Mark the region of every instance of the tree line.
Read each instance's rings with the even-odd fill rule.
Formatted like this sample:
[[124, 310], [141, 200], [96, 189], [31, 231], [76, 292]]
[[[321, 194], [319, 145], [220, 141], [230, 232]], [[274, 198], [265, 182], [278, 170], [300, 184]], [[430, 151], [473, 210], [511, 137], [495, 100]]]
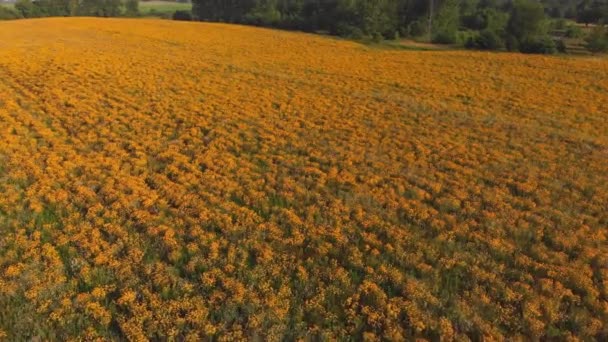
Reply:
[[588, 24], [605, 22], [608, 17], [608, 1], [604, 0], [437, 0], [193, 0], [193, 17], [198, 20], [259, 25], [316, 32], [320, 31], [352, 38], [392, 39], [398, 37], [414, 37], [427, 36], [435, 43], [461, 43], [470, 48], [491, 49], [505, 48], [525, 52], [550, 52], [560, 47], [548, 35], [548, 18], [567, 18]]
[[139, 0], [18, 0], [15, 4], [15, 10], [11, 13], [7, 10], [5, 14], [12, 16], [4, 19], [29, 18], [49, 17], [58, 16], [97, 16], [101, 17], [134, 16], [139, 13]]
[[[197, 20], [245, 24], [315, 32], [322, 32], [350, 38], [380, 40], [404, 37], [425, 37], [435, 43], [456, 44], [473, 49], [521, 51], [528, 53], [550, 53], [566, 50], [564, 41], [549, 34], [557, 28], [563, 32], [563, 37], [585, 39], [587, 48], [594, 52], [608, 51], [608, 31], [604, 24], [608, 22], [608, 0], [371, 0], [193, 0], [192, 14], [186, 11], [178, 11], [171, 16], [177, 20]], [[0, 7], [0, 19], [29, 18], [52, 16], [100, 16], [105, 17], [138, 15], [138, 0], [18, 0], [13, 11]], [[561, 27], [551, 26], [561, 18], [577, 21], [586, 25], [593, 24], [595, 28], [587, 35], [576, 25], [560, 23]]]

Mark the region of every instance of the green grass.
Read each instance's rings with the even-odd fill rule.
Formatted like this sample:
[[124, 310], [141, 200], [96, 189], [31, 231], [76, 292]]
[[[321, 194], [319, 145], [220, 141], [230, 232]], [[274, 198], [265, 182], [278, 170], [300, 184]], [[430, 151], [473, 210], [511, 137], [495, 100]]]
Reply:
[[10, 9], [14, 9], [14, 4], [12, 3], [0, 3], [1, 8], [2, 7], [5, 7]]
[[154, 16], [166, 14], [172, 14], [178, 10], [191, 10], [192, 6], [190, 3], [182, 3], [166, 1], [141, 1], [139, 4], [139, 9], [141, 14], [145, 16]]
[[372, 40], [360, 40], [356, 41], [370, 48], [380, 49], [395, 50], [423, 51], [427, 51], [454, 50], [460, 48], [455, 45], [449, 45], [435, 44], [423, 42], [419, 42], [414, 40], [386, 40], [377, 42]]

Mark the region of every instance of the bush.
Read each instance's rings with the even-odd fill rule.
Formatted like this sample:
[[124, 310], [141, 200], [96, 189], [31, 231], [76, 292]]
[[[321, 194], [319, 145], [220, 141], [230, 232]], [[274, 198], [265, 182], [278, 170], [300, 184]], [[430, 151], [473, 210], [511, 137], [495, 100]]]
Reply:
[[477, 12], [467, 16], [462, 17], [462, 22], [464, 27], [473, 30], [482, 30], [486, 28], [487, 26], [487, 19], [483, 12], [481, 11], [477, 11]]
[[139, 0], [127, 0], [124, 2], [125, 8], [125, 15], [127, 16], [134, 17], [139, 15]]
[[457, 33], [459, 30], [460, 22], [459, 1], [455, 0], [446, 0], [440, 8], [433, 23], [432, 40], [434, 43], [447, 44], [452, 44], [457, 42]]
[[504, 48], [504, 43], [500, 36], [494, 32], [489, 30], [485, 30], [474, 36], [469, 37], [464, 46], [468, 49], [493, 50], [498, 50]]
[[519, 51], [519, 42], [515, 36], [511, 35], [507, 35], [506, 39], [505, 40], [505, 46], [508, 51]]
[[192, 15], [190, 11], [184, 10], [176, 10], [173, 14], [172, 18], [173, 20], [184, 21], [191, 21], [192, 19]]
[[419, 37], [424, 35], [427, 33], [428, 25], [421, 21], [413, 21], [408, 25], [407, 30], [407, 36], [412, 37]]
[[554, 41], [548, 36], [540, 36], [538, 37], [531, 37], [525, 38], [520, 42], [519, 47], [520, 52], [524, 53], [537, 54], [553, 54], [557, 52], [557, 49]]
[[[529, 40], [529, 37], [541, 37], [545, 35], [546, 31], [544, 7], [540, 2], [532, 0], [515, 0], [512, 5], [511, 14], [507, 26], [507, 32], [516, 37], [521, 45], [524, 40]], [[539, 42], [532, 38], [532, 40], [525, 43], [527, 44], [534, 45]]]
[[15, 10], [18, 11], [19, 15], [25, 18], [34, 18], [42, 16], [42, 14], [39, 7], [34, 4], [31, 0], [18, 0], [15, 4]]
[[563, 53], [567, 53], [567, 49], [565, 44], [563, 40], [561, 39], [557, 39], [555, 42], [556, 48], [558, 52]]
[[489, 30], [485, 30], [480, 32], [477, 40], [477, 44], [478, 48], [488, 50], [495, 50], [500, 49], [504, 47], [504, 43], [500, 36], [494, 32]]
[[476, 42], [477, 38], [476, 36], [470, 36], [472, 37], [468, 37], [464, 44], [464, 47], [467, 49], [478, 49], [477, 44]]
[[336, 25], [336, 34], [342, 37], [359, 40], [364, 38], [364, 34], [361, 28], [354, 26], [348, 24], [343, 22], [341, 22]]
[[463, 16], [461, 20], [464, 27], [470, 29], [479, 31], [486, 30], [491, 30], [495, 32], [500, 31], [505, 29], [508, 19], [508, 14], [492, 8], [486, 8], [478, 10], [474, 13], [467, 16]]
[[457, 42], [462, 45], [466, 47], [466, 44], [470, 41], [474, 41], [478, 35], [479, 33], [476, 31], [465, 30], [467, 31], [458, 31], [457, 34]]
[[281, 13], [273, 6], [269, 4], [260, 4], [247, 13], [244, 18], [244, 22], [249, 24], [265, 26], [273, 26], [278, 25], [281, 21]]
[[21, 15], [16, 11], [6, 7], [0, 6], [0, 20], [8, 20], [21, 18]]
[[565, 36], [569, 38], [580, 38], [584, 36], [584, 33], [581, 28], [575, 25], [568, 25], [566, 28], [565, 32]]
[[372, 40], [377, 43], [382, 41], [384, 40], [384, 36], [381, 34], [377, 32], [374, 32], [372, 35]]
[[567, 23], [565, 19], [558, 19], [551, 22], [551, 26], [553, 29], [560, 30], [566, 29], [567, 25]]
[[457, 42], [457, 36], [456, 32], [442, 31], [443, 32], [438, 32], [433, 35], [432, 40], [433, 43], [444, 44], [452, 44]]
[[586, 45], [586, 49], [593, 53], [599, 53], [608, 51], [608, 31], [601, 26], [597, 26], [585, 40], [587, 44]]

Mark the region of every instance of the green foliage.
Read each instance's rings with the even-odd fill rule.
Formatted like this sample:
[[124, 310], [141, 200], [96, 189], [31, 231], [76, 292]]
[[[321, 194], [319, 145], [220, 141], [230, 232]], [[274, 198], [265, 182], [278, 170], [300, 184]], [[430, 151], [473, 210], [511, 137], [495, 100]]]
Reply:
[[508, 50], [513, 51], [517, 48], [520, 52], [525, 53], [552, 54], [557, 52], [557, 48], [555, 43], [552, 38], [547, 35], [548, 24], [545, 14], [543, 5], [538, 2], [530, 0], [516, 0], [513, 4], [510, 17], [506, 29], [506, 45]]
[[150, 16], [171, 19], [176, 11], [186, 11], [191, 13], [192, 5], [188, 3], [176, 2], [163, 1], [159, 1], [149, 2], [145, 1], [139, 3], [139, 12], [141, 16]]
[[121, 0], [82, 0], [79, 7], [78, 12], [79, 15], [89, 16], [112, 17], [118, 16], [121, 14], [123, 5]]
[[6, 20], [17, 19], [22, 17], [19, 12], [10, 8], [0, 6], [0, 20]]
[[336, 28], [336, 32], [339, 36], [357, 40], [362, 39], [363, 39], [365, 35], [362, 30], [361, 28], [345, 23], [339, 23]]
[[[479, 40], [480, 46], [503, 46], [509, 36], [518, 42], [507, 45], [513, 47], [529, 37], [545, 36], [548, 28], [544, 10], [560, 18], [570, 9], [577, 7], [571, 0], [559, 1], [514, 0], [514, 2], [502, 0], [436, 0], [432, 2], [427, 0], [238, 0], [227, 1], [206, 0], [193, 0], [193, 17], [198, 20], [239, 23], [278, 27], [316, 32], [320, 31], [351, 38], [393, 39], [397, 31], [401, 36], [414, 37], [428, 36], [435, 43], [465, 43], [469, 38], [461, 39], [463, 29], [481, 32], [472, 39]], [[565, 21], [556, 22], [563, 26]]]
[[512, 52], [515, 51], [519, 51], [519, 42], [515, 36], [507, 34], [505, 40], [505, 46], [507, 50]]
[[78, 0], [39, 0], [35, 1], [29, 0], [18, 0], [15, 4], [15, 9], [18, 13], [18, 17], [28, 18], [32, 18], [54, 16], [66, 16], [75, 15], [79, 6]]
[[539, 54], [553, 54], [557, 52], [556, 44], [551, 37], [547, 36], [538, 36], [534, 37], [530, 36], [519, 42], [519, 48], [520, 52], [524, 53]]
[[126, 0], [125, 3], [125, 14], [128, 16], [135, 16], [139, 15], [139, 0]]
[[558, 30], [562, 30], [566, 29], [568, 25], [566, 20], [562, 18], [559, 18], [561, 19], [551, 21], [551, 28], [554, 29]]
[[34, 1], [30, 0], [18, 0], [15, 6], [15, 10], [17, 17], [30, 18], [57, 16], [91, 16], [114, 17], [123, 15], [130, 16], [139, 16], [139, 0], [122, 0], [38, 0]]
[[545, 34], [546, 30], [544, 8], [540, 3], [530, 0], [516, 0], [513, 5], [510, 18], [507, 25], [507, 32], [516, 38], [521, 42], [525, 40], [529, 40], [529, 37], [541, 36]]
[[[241, 0], [227, 1], [205, 0], [193, 0], [193, 17], [198, 20], [223, 22], [244, 23], [310, 31], [322, 31], [343, 36], [354, 36], [381, 37], [392, 39], [397, 31], [406, 36], [418, 36], [426, 33], [428, 10], [428, 0], [328, 0], [324, 1], [302, 0]], [[440, 12], [445, 5], [438, 1], [436, 11]]]
[[417, 20], [410, 23], [407, 28], [407, 36], [412, 37], [419, 37], [424, 35], [427, 34], [428, 26], [426, 23], [421, 20]]
[[556, 48], [559, 53], [567, 53], [567, 47], [565, 43], [562, 39], [557, 39], [556, 41], [555, 39], [555, 44]]
[[577, 21], [586, 24], [606, 22], [608, 19], [608, 3], [604, 0], [583, 0], [578, 4], [577, 13]]
[[31, 0], [18, 0], [15, 4], [15, 9], [19, 12], [22, 17], [27, 18], [33, 18], [42, 16], [40, 8], [34, 4]]
[[281, 14], [277, 9], [275, 0], [261, 0], [250, 12], [245, 15], [244, 20], [247, 23], [256, 25], [271, 26], [275, 26], [280, 22], [281, 18]]
[[396, 30], [397, 21], [396, 12], [395, 1], [381, 0], [377, 0], [363, 1], [365, 0], [356, 2], [356, 16], [360, 18], [363, 30], [366, 33], [376, 37], [383, 35], [387, 37]]
[[579, 27], [575, 25], [568, 25], [565, 30], [565, 31], [564, 35], [569, 38], [581, 38], [585, 35], [584, 34], [583, 30]]
[[491, 50], [496, 50], [504, 48], [505, 45], [503, 41], [500, 36], [493, 31], [489, 30], [483, 30], [477, 35], [473, 37], [469, 37], [465, 44], [465, 47], [470, 49]]
[[586, 42], [586, 49], [594, 53], [608, 52], [608, 31], [605, 27], [601, 26], [597, 26], [585, 40]]
[[475, 13], [468, 15], [462, 17], [462, 23], [464, 27], [474, 30], [483, 30], [488, 29], [497, 32], [503, 31], [505, 28], [509, 17], [508, 13], [498, 10], [494, 8], [480, 8]]
[[443, 43], [448, 44], [457, 42], [457, 34], [460, 23], [460, 12], [457, 0], [448, 0], [441, 8], [434, 21], [432, 41], [436, 43]]
[[182, 10], [179, 10], [175, 11], [172, 17], [173, 20], [184, 21], [191, 21], [192, 19], [192, 15], [190, 11]]

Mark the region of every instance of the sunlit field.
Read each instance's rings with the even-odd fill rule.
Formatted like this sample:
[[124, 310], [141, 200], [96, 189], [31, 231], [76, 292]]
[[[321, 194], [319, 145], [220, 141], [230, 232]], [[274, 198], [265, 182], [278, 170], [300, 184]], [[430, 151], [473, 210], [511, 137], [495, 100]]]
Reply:
[[0, 335], [7, 340], [228, 340], [411, 340], [416, 337], [435, 340], [568, 339], [608, 339], [608, 60], [457, 51], [412, 51], [384, 50], [319, 36], [229, 25], [126, 19], [60, 18], [0, 22]]

